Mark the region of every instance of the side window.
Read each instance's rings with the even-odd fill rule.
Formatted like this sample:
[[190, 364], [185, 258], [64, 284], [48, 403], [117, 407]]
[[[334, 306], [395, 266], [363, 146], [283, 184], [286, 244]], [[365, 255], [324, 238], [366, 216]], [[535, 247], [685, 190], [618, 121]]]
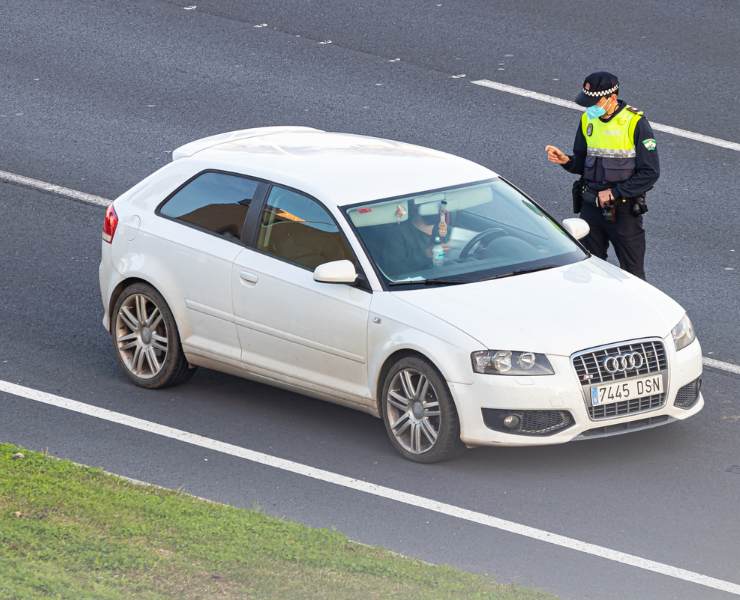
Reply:
[[260, 183], [240, 176], [209, 172], [202, 174], [182, 188], [161, 207], [160, 213], [165, 216], [194, 225], [233, 240], [239, 240], [249, 205]]
[[344, 259], [353, 260], [353, 253], [343, 238], [335, 222], [327, 211], [314, 200], [296, 192], [273, 185], [263, 212], [260, 227], [257, 248], [284, 260], [312, 270], [322, 263]]

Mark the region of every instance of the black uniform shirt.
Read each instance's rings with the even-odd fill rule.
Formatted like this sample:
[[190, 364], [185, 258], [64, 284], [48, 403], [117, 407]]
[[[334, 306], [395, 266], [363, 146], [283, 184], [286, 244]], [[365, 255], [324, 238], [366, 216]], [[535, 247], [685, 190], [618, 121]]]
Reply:
[[[634, 134], [634, 141], [636, 153], [635, 170], [631, 177], [626, 180], [616, 184], [603, 181], [587, 181], [589, 188], [596, 192], [609, 188], [613, 188], [613, 195], [617, 198], [630, 198], [640, 196], [651, 189], [659, 177], [659, 159], [652, 129], [647, 119], [643, 116], [638, 122]], [[578, 128], [574, 142], [573, 153], [568, 163], [562, 165], [564, 169], [574, 174], [583, 175], [584, 163], [587, 152], [587, 144], [579, 121]], [[618, 109], [607, 119], [601, 119], [607, 123], [625, 108], [626, 104], [620, 100]], [[603, 173], [603, 169], [600, 164], [601, 158], [596, 158], [596, 173]]]

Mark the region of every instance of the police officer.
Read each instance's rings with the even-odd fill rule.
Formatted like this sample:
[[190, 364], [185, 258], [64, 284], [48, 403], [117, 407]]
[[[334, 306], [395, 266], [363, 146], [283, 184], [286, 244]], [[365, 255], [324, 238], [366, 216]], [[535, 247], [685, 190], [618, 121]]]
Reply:
[[548, 161], [561, 165], [568, 171], [583, 177], [574, 188], [574, 200], [580, 193], [580, 215], [590, 225], [590, 232], [581, 242], [594, 255], [606, 260], [609, 241], [613, 246], [621, 268], [644, 280], [645, 233], [642, 222], [642, 214], [647, 211], [645, 195], [654, 185], [659, 176], [659, 162], [656, 142], [650, 125], [642, 112], [618, 99], [619, 85], [617, 78], [608, 72], [594, 72], [586, 78], [576, 102], [587, 109], [582, 116], [575, 138], [572, 157], [553, 145], [546, 146]]

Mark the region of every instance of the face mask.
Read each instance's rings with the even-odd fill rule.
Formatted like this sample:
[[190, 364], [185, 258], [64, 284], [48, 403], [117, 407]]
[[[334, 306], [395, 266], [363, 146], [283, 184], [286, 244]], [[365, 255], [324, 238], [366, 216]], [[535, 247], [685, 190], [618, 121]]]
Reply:
[[590, 120], [594, 120], [606, 114], [606, 110], [604, 108], [597, 105], [594, 105], [587, 108], [586, 113]]

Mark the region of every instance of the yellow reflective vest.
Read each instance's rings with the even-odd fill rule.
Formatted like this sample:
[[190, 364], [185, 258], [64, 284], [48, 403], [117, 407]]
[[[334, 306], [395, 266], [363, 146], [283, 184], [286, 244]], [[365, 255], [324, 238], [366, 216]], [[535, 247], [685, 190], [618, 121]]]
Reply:
[[[634, 141], [635, 130], [638, 122], [642, 117], [643, 113], [626, 104], [616, 115], [606, 122], [598, 118], [591, 121], [585, 112], [581, 118], [581, 124], [582, 132], [587, 144], [587, 153], [584, 164], [584, 179], [592, 181], [602, 181], [617, 183], [626, 180], [634, 173], [636, 152]], [[597, 160], [603, 168], [603, 176], [597, 171]]]

